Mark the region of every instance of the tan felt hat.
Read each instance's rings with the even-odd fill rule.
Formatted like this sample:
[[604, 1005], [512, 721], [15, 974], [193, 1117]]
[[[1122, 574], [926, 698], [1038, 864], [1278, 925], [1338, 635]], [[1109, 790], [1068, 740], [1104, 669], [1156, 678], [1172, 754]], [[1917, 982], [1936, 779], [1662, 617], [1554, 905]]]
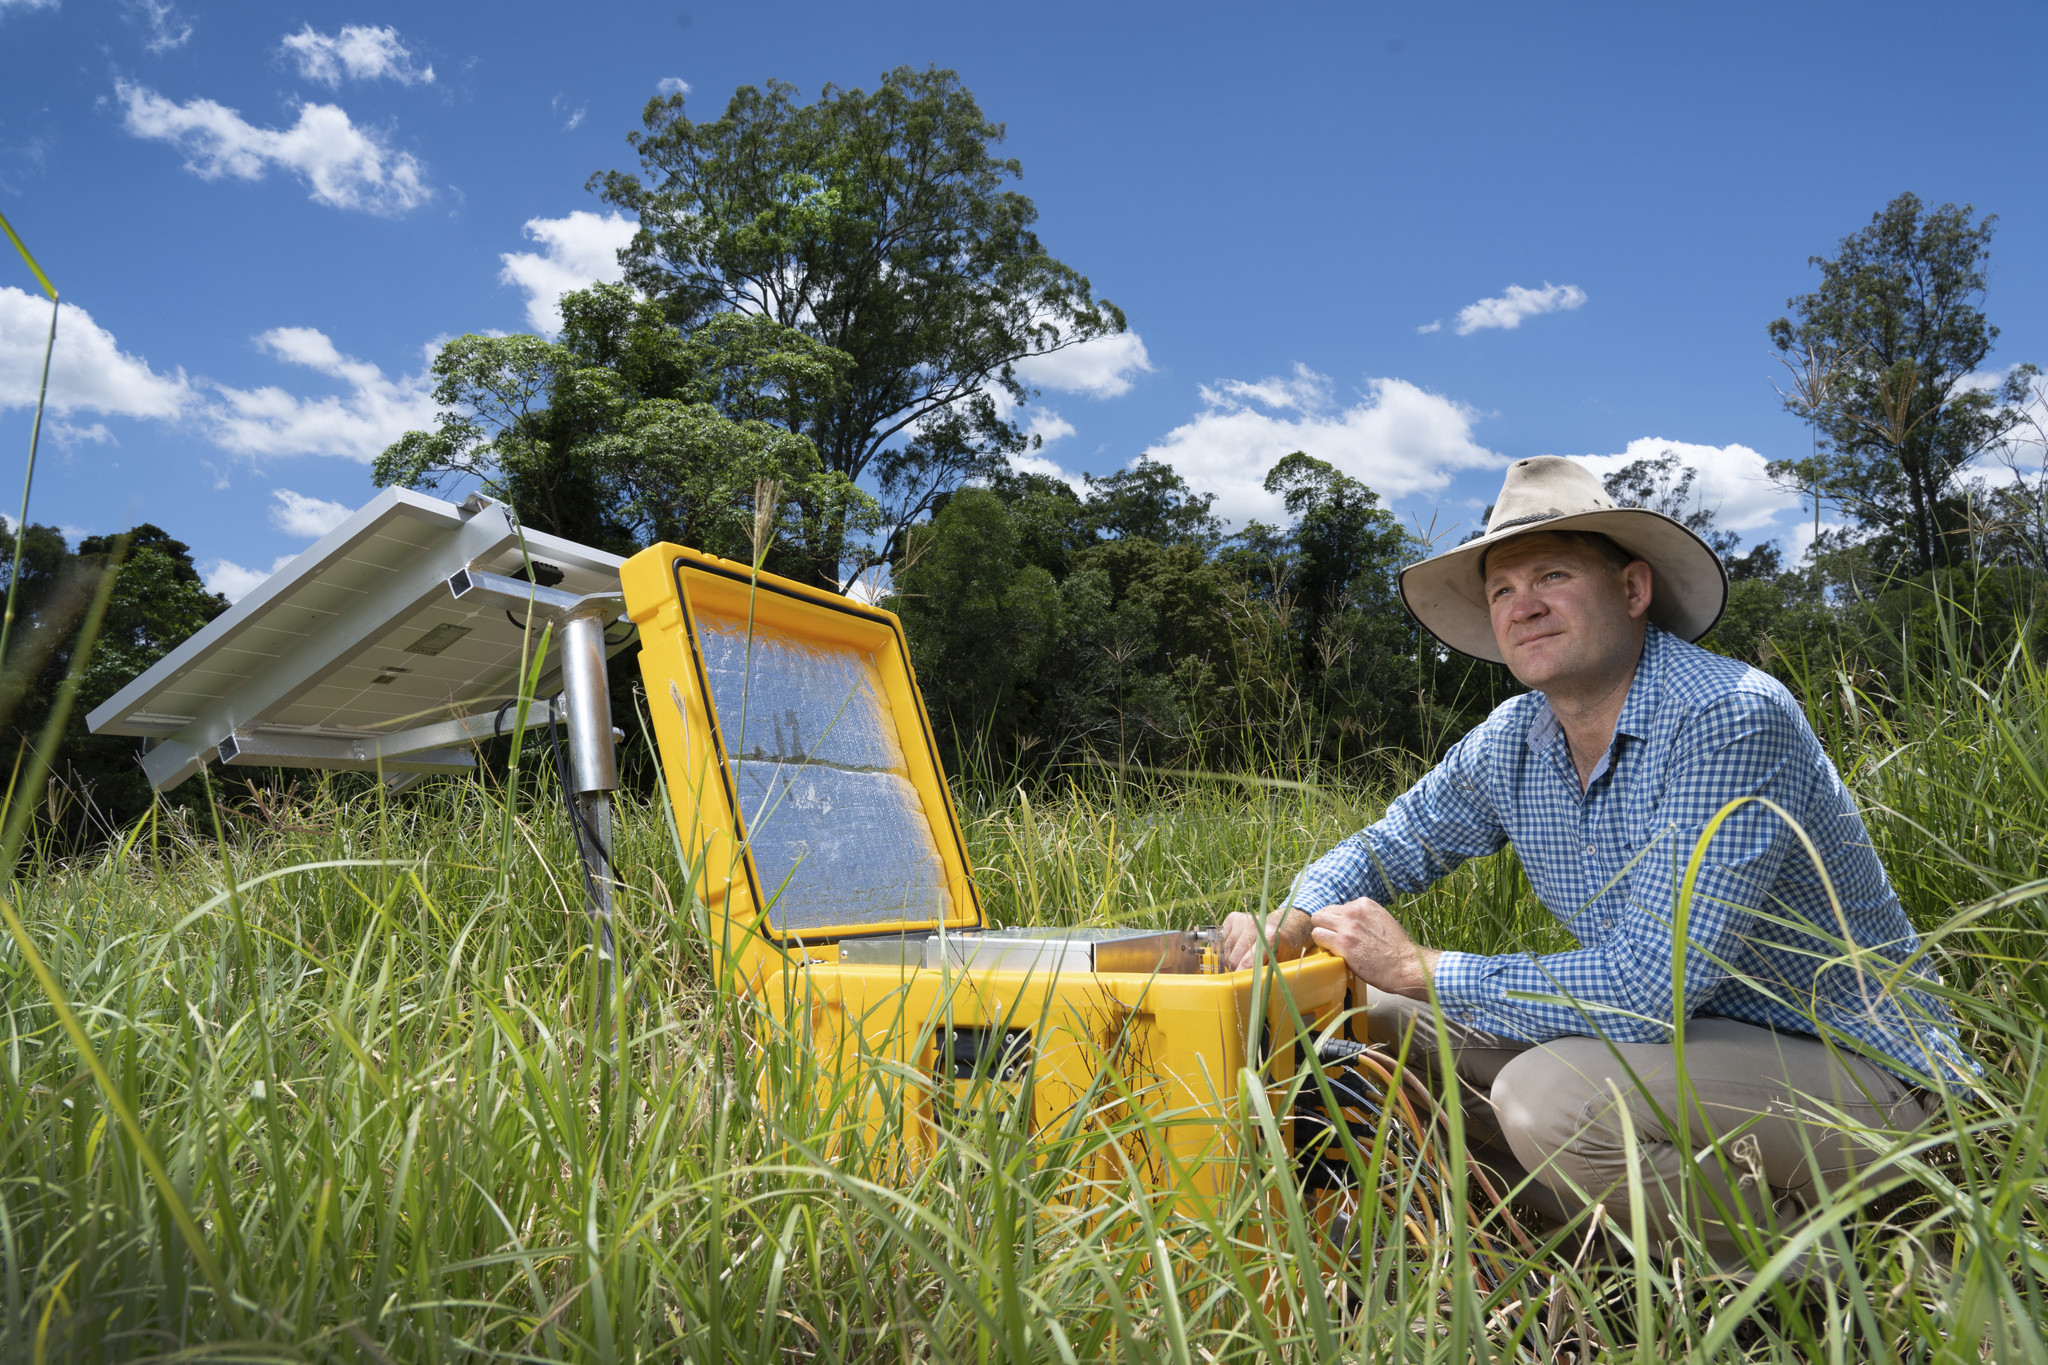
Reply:
[[1495, 640], [1483, 590], [1481, 563], [1484, 553], [1518, 536], [1538, 532], [1583, 531], [1605, 535], [1634, 557], [1651, 565], [1653, 590], [1649, 619], [1690, 643], [1705, 635], [1722, 614], [1727, 598], [1727, 575], [1718, 557], [1700, 538], [1677, 520], [1647, 509], [1618, 507], [1589, 468], [1560, 456], [1539, 456], [1520, 460], [1510, 466], [1484, 535], [1403, 569], [1398, 581], [1405, 604], [1425, 628], [1453, 650], [1491, 662], [1505, 662]]

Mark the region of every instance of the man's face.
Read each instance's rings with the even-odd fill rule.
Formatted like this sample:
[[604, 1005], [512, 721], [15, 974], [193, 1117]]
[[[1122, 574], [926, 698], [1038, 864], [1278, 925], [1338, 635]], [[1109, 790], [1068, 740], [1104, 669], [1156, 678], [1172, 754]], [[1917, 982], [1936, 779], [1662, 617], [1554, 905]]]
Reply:
[[1485, 565], [1485, 592], [1495, 639], [1512, 674], [1528, 688], [1546, 690], [1599, 679], [1633, 664], [1651, 597], [1651, 569], [1638, 560], [1617, 571], [1595, 550], [1552, 534], [1536, 533], [1517, 538], [1489, 554]]

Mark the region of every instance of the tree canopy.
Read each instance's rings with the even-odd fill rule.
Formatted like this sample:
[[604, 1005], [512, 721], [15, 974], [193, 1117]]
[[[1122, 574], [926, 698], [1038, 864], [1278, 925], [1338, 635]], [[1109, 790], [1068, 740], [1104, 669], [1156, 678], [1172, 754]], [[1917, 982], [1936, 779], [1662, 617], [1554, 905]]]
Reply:
[[[690, 334], [723, 313], [765, 318], [847, 357], [839, 383], [805, 390], [783, 425], [810, 440], [827, 472], [881, 491], [892, 541], [962, 478], [991, 475], [1031, 444], [1013, 414], [1031, 395], [1015, 363], [1125, 329], [1123, 312], [1093, 295], [1088, 279], [1050, 255], [1032, 229], [1038, 214], [1030, 199], [1008, 186], [1022, 175], [1020, 162], [995, 154], [1004, 136], [951, 71], [902, 67], [888, 72], [873, 92], [827, 85], [815, 102], [802, 105], [786, 82], [740, 88], [715, 121], [692, 120], [681, 93], [650, 101], [630, 142], [639, 155], [640, 172], [611, 171], [591, 178], [606, 200], [638, 216], [640, 229], [623, 256], [630, 285], [660, 303], [671, 323]], [[832, 504], [807, 487], [791, 489], [820, 536], [814, 564], [821, 582], [836, 555], [861, 556], [850, 504]]]
[[775, 569], [837, 587], [837, 536], [879, 525], [879, 507], [847, 477], [824, 468], [801, 420], [813, 405], [842, 388], [851, 361], [842, 353], [770, 318], [722, 313], [687, 334], [670, 325], [659, 306], [621, 285], [600, 285], [563, 296], [563, 337], [465, 335], [445, 345], [432, 363], [440, 416], [435, 430], [409, 432], [385, 451], [372, 466], [376, 482], [426, 488], [469, 476], [509, 504], [528, 526], [624, 553], [663, 539], [738, 558], [750, 556], [756, 491], [770, 483], [780, 491]]
[[[52, 704], [71, 665], [81, 616], [103, 574], [117, 573], [99, 635], [82, 674], [80, 692], [52, 758], [53, 789], [65, 798], [56, 821], [71, 834], [112, 831], [150, 807], [151, 791], [135, 758], [137, 742], [129, 737], [88, 735], [84, 716], [229, 606], [225, 599], [205, 589], [186, 545], [146, 522], [119, 536], [84, 536], [73, 552], [55, 527], [31, 524], [23, 534], [23, 561], [17, 625], [0, 676], [0, 725], [13, 752], [40, 741]], [[0, 592], [12, 557], [13, 535], [0, 526]]]
[[1813, 427], [1817, 446], [1809, 458], [1772, 461], [1772, 476], [1844, 508], [1866, 533], [1889, 541], [1912, 573], [1950, 565], [1970, 537], [1958, 485], [1968, 463], [2015, 430], [2035, 372], [2031, 365], [2017, 367], [1995, 384], [1985, 385], [1982, 371], [1999, 334], [1980, 307], [1995, 216], [1973, 219], [1973, 207], [1948, 204], [1930, 210], [1910, 191], [1892, 200], [1862, 229], [1843, 238], [1834, 256], [1809, 258], [1822, 271], [1818, 289], [1787, 300], [1791, 314], [1771, 322], [1768, 333], [1797, 379], [1785, 405]]

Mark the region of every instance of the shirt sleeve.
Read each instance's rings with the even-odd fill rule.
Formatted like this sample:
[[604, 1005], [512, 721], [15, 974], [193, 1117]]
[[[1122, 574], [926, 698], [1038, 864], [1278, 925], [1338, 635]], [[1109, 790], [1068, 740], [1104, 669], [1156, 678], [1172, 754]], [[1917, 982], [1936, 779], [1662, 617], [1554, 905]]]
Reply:
[[[1677, 740], [1655, 818], [1660, 834], [1638, 853], [1625, 879], [1619, 920], [1596, 946], [1547, 955], [1441, 953], [1434, 971], [1434, 992], [1448, 1018], [1532, 1043], [1597, 1032], [1616, 1042], [1668, 1042], [1678, 1013], [1675, 944], [1676, 909], [1686, 864], [1706, 827], [1732, 800], [1760, 796], [1794, 812], [1802, 808], [1802, 787], [1812, 780], [1801, 725], [1784, 706], [1761, 694], [1739, 693], [1706, 707]], [[1722, 821], [1709, 845], [1686, 908], [1684, 965], [1685, 1014], [1689, 1016], [1722, 979], [1787, 856], [1807, 857], [1786, 819], [1761, 801], [1749, 800]], [[1514, 998], [1517, 994], [1570, 998], [1570, 1004]]]
[[1487, 744], [1494, 739], [1495, 725], [1482, 724], [1454, 745], [1441, 762], [1388, 807], [1382, 819], [1336, 846], [1305, 869], [1296, 880], [1289, 903], [1307, 913], [1365, 895], [1383, 901], [1395, 893], [1420, 891], [1468, 859], [1498, 852], [1508, 842], [1505, 828], [1488, 798], [1484, 777]]

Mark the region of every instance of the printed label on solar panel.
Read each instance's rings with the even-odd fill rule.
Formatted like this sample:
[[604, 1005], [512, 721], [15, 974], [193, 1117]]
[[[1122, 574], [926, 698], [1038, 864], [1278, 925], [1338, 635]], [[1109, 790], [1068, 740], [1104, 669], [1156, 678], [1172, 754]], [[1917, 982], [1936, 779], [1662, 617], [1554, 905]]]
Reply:
[[428, 630], [404, 649], [407, 653], [431, 657], [439, 655], [457, 641], [471, 633], [472, 628], [452, 623], [443, 623]]
[[760, 624], [699, 612], [698, 639], [744, 824], [775, 932], [948, 918], [950, 901], [934, 835], [905, 762], [900, 738], [873, 655], [858, 649], [802, 639]]

